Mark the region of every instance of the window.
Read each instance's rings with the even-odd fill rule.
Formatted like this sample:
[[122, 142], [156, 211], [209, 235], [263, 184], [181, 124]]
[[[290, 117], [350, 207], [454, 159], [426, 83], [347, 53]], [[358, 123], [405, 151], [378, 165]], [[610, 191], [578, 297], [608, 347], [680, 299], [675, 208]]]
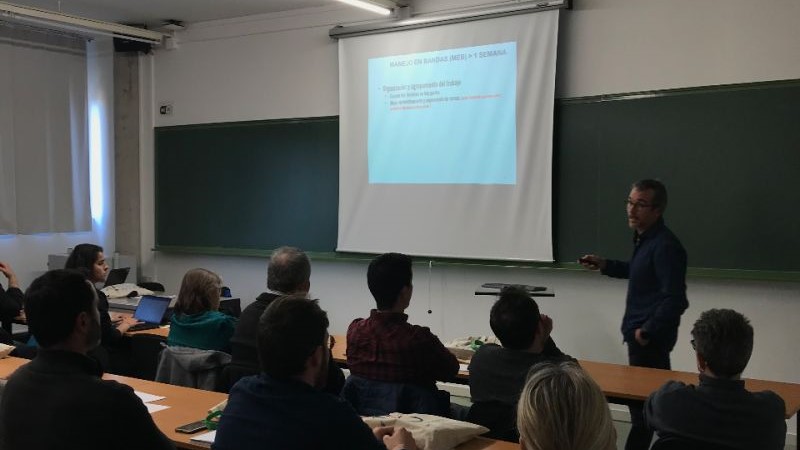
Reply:
[[85, 39], [0, 21], [0, 234], [30, 234], [56, 232], [88, 231], [92, 229], [89, 190], [89, 153], [87, 119], [87, 64]]

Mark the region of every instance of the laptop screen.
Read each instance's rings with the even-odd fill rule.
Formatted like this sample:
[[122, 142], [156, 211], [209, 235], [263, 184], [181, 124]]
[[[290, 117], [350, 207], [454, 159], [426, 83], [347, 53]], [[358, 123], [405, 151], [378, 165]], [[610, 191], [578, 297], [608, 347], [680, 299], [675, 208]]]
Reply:
[[119, 268], [111, 269], [106, 279], [104, 286], [110, 286], [124, 283], [126, 280], [130, 270], [129, 266], [124, 268]]
[[145, 295], [146, 296], [142, 296], [134, 313], [134, 318], [140, 321], [155, 324], [160, 323], [170, 303], [171, 299], [166, 297], [161, 297]]

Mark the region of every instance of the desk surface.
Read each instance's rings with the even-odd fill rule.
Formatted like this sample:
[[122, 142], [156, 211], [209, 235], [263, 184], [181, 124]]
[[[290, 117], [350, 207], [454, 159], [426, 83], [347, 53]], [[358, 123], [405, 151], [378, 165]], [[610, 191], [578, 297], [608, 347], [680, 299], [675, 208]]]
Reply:
[[[643, 401], [665, 383], [670, 380], [675, 380], [697, 385], [698, 381], [697, 373], [638, 367], [600, 362], [582, 360], [578, 362], [600, 386], [606, 397], [613, 400], [624, 400]], [[785, 418], [790, 418], [800, 410], [800, 384], [750, 379], [745, 379], [745, 385], [748, 390], [753, 391], [771, 390], [782, 397], [786, 405]], [[346, 336], [338, 334], [335, 338], [336, 343], [332, 351], [334, 360], [338, 363], [346, 364]], [[457, 377], [467, 381], [470, 373], [462, 371]]]
[[[128, 331], [124, 334], [127, 336], [131, 336], [139, 334], [146, 334], [159, 336], [167, 338], [169, 333], [170, 327], [169, 325], [164, 325], [157, 328], [137, 331]], [[113, 316], [124, 317], [131, 317], [132, 313], [123, 312], [119, 313], [114, 313]]]
[[[188, 388], [128, 377], [109, 374], [104, 374], [103, 379], [114, 380], [127, 385], [138, 391], [165, 397], [164, 399], [152, 403], [170, 406], [169, 408], [153, 413], [152, 417], [159, 428], [177, 447], [189, 449], [207, 449], [208, 447], [195, 443], [190, 440], [193, 435], [175, 432], [174, 429], [178, 426], [204, 418], [209, 408], [213, 407], [227, 398], [227, 394]], [[518, 444], [478, 437], [456, 447], [456, 450], [521, 450]], [[21, 358], [9, 357], [0, 360], [0, 379], [6, 379], [19, 367], [29, 361]]]
[[138, 334], [146, 334], [159, 336], [167, 338], [169, 333], [170, 328], [168, 324], [154, 329], [143, 330], [130, 332], [126, 332], [125, 335], [130, 336]]

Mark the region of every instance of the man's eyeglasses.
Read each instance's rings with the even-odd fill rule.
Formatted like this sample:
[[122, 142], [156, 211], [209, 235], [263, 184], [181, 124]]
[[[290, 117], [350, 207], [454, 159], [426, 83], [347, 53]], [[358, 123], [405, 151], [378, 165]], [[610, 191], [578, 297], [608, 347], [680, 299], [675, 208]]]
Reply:
[[639, 209], [652, 208], [656, 206], [656, 205], [648, 203], [642, 202], [633, 202], [629, 199], [626, 199], [625, 202], [626, 207], [628, 207], [632, 209]]

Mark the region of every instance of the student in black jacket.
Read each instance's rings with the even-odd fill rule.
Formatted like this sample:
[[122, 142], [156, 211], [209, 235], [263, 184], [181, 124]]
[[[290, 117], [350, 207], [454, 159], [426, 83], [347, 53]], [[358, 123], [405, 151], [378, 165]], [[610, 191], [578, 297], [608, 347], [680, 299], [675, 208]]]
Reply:
[[259, 320], [257, 335], [261, 374], [242, 378], [231, 390], [227, 405], [220, 420], [212, 450], [258, 450], [269, 449], [292, 450], [329, 449], [364, 450], [418, 450], [413, 437], [406, 429], [388, 426], [370, 429], [351, 406], [341, 398], [322, 392], [332, 363], [330, 356], [331, 341], [327, 329], [329, 322], [326, 312], [321, 309], [316, 300], [308, 300], [301, 296], [282, 296], [271, 303]]
[[[232, 360], [223, 377], [224, 390], [229, 390], [241, 377], [258, 374], [260, 370], [257, 346], [257, 339], [259, 319], [270, 304], [279, 297], [287, 295], [307, 295], [310, 288], [311, 265], [308, 256], [299, 248], [283, 246], [277, 249], [271, 255], [267, 272], [267, 291], [259, 295], [254, 302], [247, 306], [242, 312], [231, 340]], [[334, 364], [330, 368], [324, 391], [338, 396], [344, 384], [344, 375], [341, 369]]]
[[135, 450], [142, 449], [174, 449], [172, 443], [156, 426], [146, 408], [131, 387], [101, 378], [102, 371], [96, 361], [86, 354], [100, 342], [100, 323], [96, 292], [81, 274], [65, 270], [55, 270], [42, 275], [32, 283], [26, 294], [25, 310], [30, 330], [40, 345], [39, 353], [34, 360], [18, 369], [8, 380], [0, 404], [0, 433], [5, 450], [32, 450], [62, 448]]
[[573, 359], [558, 348], [550, 335], [553, 327], [552, 319], [540, 313], [538, 306], [525, 290], [517, 287], [508, 287], [503, 290], [490, 311], [490, 326], [502, 345], [484, 344], [473, 355], [470, 365], [470, 391], [473, 404], [468, 415], [469, 421], [485, 426], [490, 429], [489, 437], [515, 442], [519, 441], [515, 420], [515, 412], [521, 391], [532, 367], [541, 362], [559, 362]]
[[0, 272], [6, 277], [8, 289], [4, 289], [0, 284], [0, 322], [2, 322], [2, 330], [0, 330], [0, 342], [8, 344], [12, 344], [11, 333], [11, 326], [13, 319], [19, 315], [22, 309], [23, 303], [23, 294], [19, 286], [17, 277], [10, 264], [4, 262], [0, 262]]

